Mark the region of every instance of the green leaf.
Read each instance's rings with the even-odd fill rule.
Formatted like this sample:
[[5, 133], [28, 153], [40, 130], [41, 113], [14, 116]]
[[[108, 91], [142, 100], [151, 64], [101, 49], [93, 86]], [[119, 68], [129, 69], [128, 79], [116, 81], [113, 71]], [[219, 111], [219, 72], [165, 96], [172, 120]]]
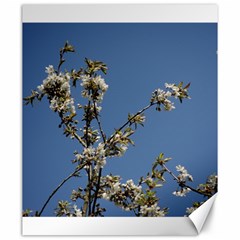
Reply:
[[183, 83], [182, 81], [181, 81], [178, 86], [180, 89], [182, 87]]
[[159, 156], [160, 159], [163, 159], [164, 157], [164, 153], [160, 153]]

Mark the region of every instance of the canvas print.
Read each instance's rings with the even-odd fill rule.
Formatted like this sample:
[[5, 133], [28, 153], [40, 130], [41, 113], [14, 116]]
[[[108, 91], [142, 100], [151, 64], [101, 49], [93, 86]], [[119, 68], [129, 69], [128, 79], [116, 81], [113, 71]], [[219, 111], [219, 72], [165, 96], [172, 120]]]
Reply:
[[23, 203], [22, 216], [29, 217], [158, 217], [188, 216], [217, 192], [217, 23], [23, 23]]

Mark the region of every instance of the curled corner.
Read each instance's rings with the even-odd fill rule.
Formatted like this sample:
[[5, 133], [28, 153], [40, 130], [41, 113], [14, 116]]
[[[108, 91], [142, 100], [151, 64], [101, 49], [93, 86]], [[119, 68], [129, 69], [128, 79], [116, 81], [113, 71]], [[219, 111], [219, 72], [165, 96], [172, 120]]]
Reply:
[[189, 218], [192, 222], [197, 231], [198, 235], [199, 234], [204, 224], [214, 202], [217, 195], [217, 193], [216, 193], [209, 199], [205, 202], [197, 209], [191, 214], [190, 213]]

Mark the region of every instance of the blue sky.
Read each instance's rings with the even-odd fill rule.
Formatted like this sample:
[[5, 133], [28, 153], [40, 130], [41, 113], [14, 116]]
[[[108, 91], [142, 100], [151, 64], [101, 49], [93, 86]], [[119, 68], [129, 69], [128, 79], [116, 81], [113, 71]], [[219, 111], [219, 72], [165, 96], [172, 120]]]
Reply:
[[[85, 57], [100, 60], [106, 63], [109, 69], [105, 79], [109, 87], [102, 104], [103, 110], [101, 115], [104, 129], [108, 136], [127, 119], [128, 113], [134, 113], [148, 104], [152, 93], [157, 88], [163, 88], [165, 82], [171, 83], [183, 81], [192, 83], [189, 91], [191, 99], [182, 103], [175, 102], [176, 110], [169, 112], [160, 112], [150, 109], [146, 114], [146, 122], [144, 127], [139, 127], [133, 138], [135, 146], [130, 148], [122, 158], [109, 159], [104, 174], [110, 173], [121, 176], [123, 182], [130, 178], [136, 181], [150, 171], [153, 161], [160, 152], [164, 152], [166, 156], [174, 158], [168, 165], [173, 171], [178, 164], [184, 165], [194, 177], [193, 188], [205, 181], [206, 177], [217, 170], [217, 23], [160, 23], [136, 24], [106, 23], [66, 24], [62, 23], [50, 24], [24, 23], [23, 28], [23, 96], [29, 95], [30, 91], [38, 86], [46, 76], [45, 67], [51, 64], [57, 67], [59, 56], [59, 50], [67, 40], [74, 45], [77, 54], [67, 54], [65, 68], [69, 70], [83, 66]], [[74, 150], [79, 150], [77, 143], [66, 138], [58, 127], [59, 121], [58, 116], [50, 110], [46, 100], [36, 103], [34, 107], [28, 106], [23, 106], [23, 208], [39, 210], [46, 199], [52, 191], [74, 168], [71, 162]], [[192, 202], [204, 199], [193, 192], [185, 198], [175, 197], [172, 193], [176, 188], [176, 183], [168, 176], [167, 183], [158, 192], [161, 207], [169, 207], [169, 216], [180, 216], [184, 215], [186, 207], [191, 206]], [[52, 216], [58, 200], [68, 200], [73, 189], [80, 185], [82, 180], [80, 178], [70, 180], [55, 196], [44, 212], [42, 216]], [[103, 203], [108, 210], [106, 216], [124, 216], [125, 212], [104, 201]], [[75, 91], [74, 96], [80, 96], [80, 87]]]

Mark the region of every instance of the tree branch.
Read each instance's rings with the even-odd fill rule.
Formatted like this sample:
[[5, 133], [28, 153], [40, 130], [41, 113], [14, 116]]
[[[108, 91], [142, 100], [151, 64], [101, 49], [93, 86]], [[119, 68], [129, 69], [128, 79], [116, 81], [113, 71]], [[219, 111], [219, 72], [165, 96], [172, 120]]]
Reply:
[[[155, 102], [156, 103], [152, 102], [150, 104], [145, 107], [141, 110], [139, 111], [134, 115], [130, 118], [129, 118], [127, 122], [123, 124], [120, 128], [117, 129], [117, 131], [120, 131], [126, 126], [137, 116], [141, 114], [145, 111], [157, 103]], [[111, 142], [109, 141], [115, 136], [115, 132], [107, 141], [107, 142]]]
[[103, 140], [105, 144], [106, 140], [106, 137], [103, 131], [100, 120], [98, 117], [98, 115], [96, 107], [96, 103], [94, 100], [94, 112], [96, 120], [98, 124], [99, 129]]
[[[97, 182], [96, 189], [93, 202], [92, 211], [93, 215], [95, 213], [95, 209], [97, 201], [99, 189], [100, 189], [100, 182], [102, 174], [102, 168], [100, 168]], [[94, 109], [95, 117], [97, 121], [99, 129], [101, 133], [102, 138], [104, 142], [105, 145], [106, 142], [106, 138], [101, 125], [100, 119], [98, 118], [98, 114], [96, 108], [96, 104], [94, 100]]]
[[71, 178], [77, 174], [87, 163], [84, 163], [82, 164], [72, 173], [59, 184], [53, 191], [48, 198], [44, 204], [42, 208], [38, 214], [38, 216], [41, 216], [42, 213], [51, 199], [56, 193], [64, 184], [65, 183]]
[[176, 180], [180, 187], [183, 187], [191, 189], [192, 191], [201, 195], [208, 196], [206, 197], [211, 197], [211, 194], [209, 194], [199, 191], [196, 189], [188, 185], [183, 182], [179, 181], [179, 180], [175, 174], [167, 168], [165, 164], [162, 164], [162, 165], [167, 172], [175, 179], [173, 180]]

